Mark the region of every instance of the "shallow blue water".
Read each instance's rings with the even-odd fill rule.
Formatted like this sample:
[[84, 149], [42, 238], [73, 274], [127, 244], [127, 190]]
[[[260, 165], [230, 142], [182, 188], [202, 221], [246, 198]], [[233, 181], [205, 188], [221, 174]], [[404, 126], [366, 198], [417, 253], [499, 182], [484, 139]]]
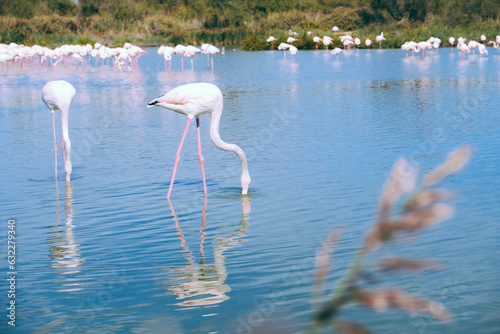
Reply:
[[[343, 235], [335, 251], [330, 286], [341, 276], [375, 217], [381, 187], [397, 157], [405, 157], [423, 172], [442, 162], [449, 151], [466, 143], [474, 149], [471, 162], [443, 184], [459, 194], [452, 202], [457, 210], [453, 218], [428, 230], [411, 240], [380, 251], [417, 258], [435, 258], [443, 263], [442, 271], [400, 275], [385, 282], [440, 302], [453, 313], [454, 321], [445, 325], [424, 315], [408, 315], [397, 310], [379, 314], [363, 308], [351, 307], [340, 314], [381, 333], [499, 333], [500, 271], [497, 263], [500, 241], [499, 132], [500, 52], [492, 47], [488, 58], [470, 54], [464, 61], [456, 50], [441, 49], [422, 60], [420, 56], [406, 58], [401, 50], [349, 51], [339, 55], [339, 60], [326, 51], [300, 51], [294, 56], [280, 52], [248, 52], [227, 48], [225, 56], [214, 56], [214, 70], [208, 69], [205, 56], [194, 57], [194, 70], [174, 56], [171, 69], [165, 70], [163, 59], [152, 47], [129, 73], [108, 65], [41, 67], [36, 65], [0, 66], [0, 136], [2, 277], [7, 277], [7, 220], [16, 220], [16, 331], [43, 333], [257, 333], [270, 325], [279, 333], [302, 332], [312, 320], [311, 289], [315, 255], [332, 228], [343, 225]], [[204, 201], [194, 124], [188, 132], [170, 203], [166, 198], [175, 155], [187, 118], [161, 108], [146, 109], [147, 102], [181, 84], [200, 81], [217, 84], [225, 96], [220, 132], [223, 140], [240, 145], [247, 154], [252, 181], [249, 196], [239, 196], [239, 161], [235, 155], [215, 148], [208, 136], [209, 115], [200, 118], [209, 197]], [[78, 90], [70, 111], [73, 171], [71, 184], [65, 184], [61, 151], [59, 155], [59, 180], [55, 182], [51, 115], [41, 98], [41, 89], [48, 80], [67, 79]], [[0, 284], [2, 306], [0, 331], [14, 331], [7, 323], [8, 283]], [[60, 113], [56, 113], [56, 129], [60, 146]]]

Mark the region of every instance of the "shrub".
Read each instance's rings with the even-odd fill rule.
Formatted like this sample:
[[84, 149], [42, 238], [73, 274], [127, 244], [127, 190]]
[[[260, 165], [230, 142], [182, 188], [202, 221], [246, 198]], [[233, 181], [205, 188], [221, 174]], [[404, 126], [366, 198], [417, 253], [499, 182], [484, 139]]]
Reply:
[[263, 50], [267, 48], [267, 44], [260, 39], [254, 34], [250, 34], [245, 38], [244, 43], [242, 50], [248, 51], [252, 51]]

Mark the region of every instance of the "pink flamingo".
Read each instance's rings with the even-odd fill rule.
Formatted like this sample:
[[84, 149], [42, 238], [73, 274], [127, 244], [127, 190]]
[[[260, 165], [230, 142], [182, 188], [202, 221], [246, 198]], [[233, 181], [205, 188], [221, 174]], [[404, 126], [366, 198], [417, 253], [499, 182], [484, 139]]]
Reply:
[[196, 117], [198, 142], [198, 155], [202, 173], [204, 191], [205, 197], [207, 193], [204, 166], [204, 159], [201, 152], [200, 125], [199, 116], [211, 112], [210, 136], [215, 146], [223, 150], [235, 152], [241, 160], [242, 171], [240, 180], [241, 182], [243, 195], [247, 194], [251, 181], [248, 170], [247, 159], [242, 149], [235, 144], [228, 144], [221, 139], [219, 133], [219, 125], [223, 107], [223, 97], [222, 93], [218, 87], [212, 84], [206, 83], [193, 83], [179, 86], [150, 102], [147, 107], [158, 106], [186, 115], [188, 119], [175, 159], [174, 169], [169, 188], [167, 198], [170, 198], [170, 196], [176, 172], [180, 159], [181, 150], [190, 124], [193, 118]]
[[68, 133], [68, 119], [69, 109], [76, 92], [75, 88], [68, 82], [63, 80], [59, 80], [55, 81], [51, 81], [44, 85], [42, 92], [42, 99], [52, 112], [54, 141], [55, 157], [55, 176], [57, 181], [57, 149], [55, 129], [54, 110], [61, 110], [62, 120], [62, 127], [63, 141], [62, 145], [64, 162], [66, 175], [66, 180], [69, 181], [72, 171], [72, 167], [70, 158], [71, 150], [71, 142]]

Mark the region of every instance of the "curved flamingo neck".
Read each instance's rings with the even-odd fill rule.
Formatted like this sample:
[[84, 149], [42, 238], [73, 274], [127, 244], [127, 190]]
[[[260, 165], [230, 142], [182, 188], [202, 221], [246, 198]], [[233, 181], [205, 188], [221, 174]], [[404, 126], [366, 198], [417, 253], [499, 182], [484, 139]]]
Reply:
[[246, 195], [250, 181], [250, 176], [248, 170], [248, 166], [246, 156], [243, 150], [237, 145], [224, 142], [220, 137], [219, 130], [220, 119], [222, 114], [222, 102], [214, 108], [211, 113], [210, 137], [216, 147], [226, 151], [231, 151], [237, 154], [240, 159], [241, 163], [242, 170], [241, 175], [241, 181], [243, 190], [242, 193]]

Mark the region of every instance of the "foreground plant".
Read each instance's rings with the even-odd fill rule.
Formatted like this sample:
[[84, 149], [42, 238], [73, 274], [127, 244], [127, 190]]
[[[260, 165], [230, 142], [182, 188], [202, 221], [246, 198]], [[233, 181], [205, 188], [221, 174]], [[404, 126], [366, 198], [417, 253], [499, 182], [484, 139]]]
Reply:
[[369, 291], [365, 286], [377, 281], [377, 273], [407, 270], [419, 270], [437, 268], [437, 262], [429, 260], [411, 260], [397, 257], [380, 259], [376, 264], [376, 271], [368, 271], [368, 257], [383, 245], [398, 238], [419, 232], [426, 228], [450, 218], [454, 209], [444, 202], [454, 196], [449, 190], [436, 188], [437, 184], [449, 175], [459, 171], [466, 163], [471, 153], [469, 147], [462, 147], [450, 153], [444, 163], [427, 174], [417, 183], [418, 171], [403, 159], [398, 160], [393, 167], [390, 176], [384, 186], [380, 200], [378, 218], [358, 250], [349, 268], [336, 287], [325, 299], [324, 288], [329, 269], [330, 256], [341, 233], [339, 228], [333, 230], [316, 257], [316, 271], [314, 281], [314, 301], [318, 307], [308, 333], [314, 333], [324, 326], [333, 324], [336, 330], [342, 333], [372, 333], [359, 323], [351, 323], [337, 320], [337, 315], [342, 308], [352, 304], [369, 307], [378, 312], [383, 312], [392, 307], [401, 309], [409, 313], [424, 312], [443, 322], [450, 321], [452, 317], [449, 311], [440, 304], [395, 288], [381, 288]]

